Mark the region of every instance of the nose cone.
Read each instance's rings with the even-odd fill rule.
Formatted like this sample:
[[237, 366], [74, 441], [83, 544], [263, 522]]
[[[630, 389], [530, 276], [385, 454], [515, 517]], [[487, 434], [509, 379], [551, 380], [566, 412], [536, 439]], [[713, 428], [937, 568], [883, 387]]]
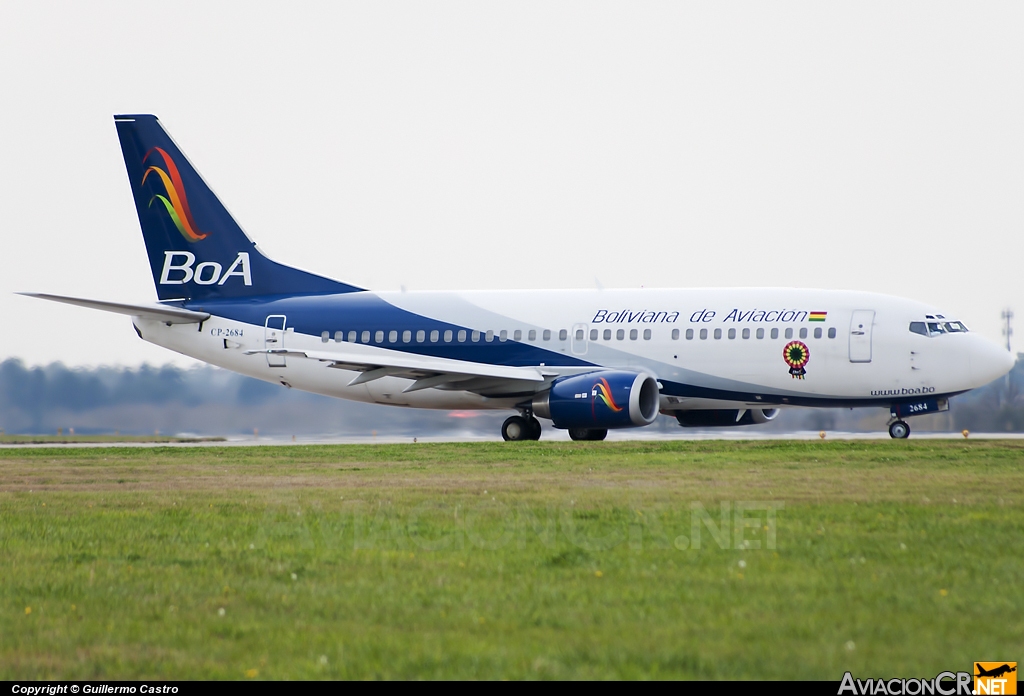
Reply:
[[1003, 347], [991, 341], [975, 335], [971, 353], [970, 362], [972, 380], [976, 386], [981, 386], [1002, 377], [1012, 369], [1017, 358]]

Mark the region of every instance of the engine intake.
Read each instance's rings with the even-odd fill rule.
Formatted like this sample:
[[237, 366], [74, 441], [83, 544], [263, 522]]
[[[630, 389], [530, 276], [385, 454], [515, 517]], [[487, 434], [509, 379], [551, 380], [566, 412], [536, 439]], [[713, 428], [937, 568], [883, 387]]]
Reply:
[[625, 371], [604, 370], [556, 379], [549, 390], [534, 397], [532, 407], [536, 415], [551, 419], [556, 427], [565, 429], [574, 428], [600, 429], [637, 427], [649, 425], [658, 416], [660, 399], [658, 382], [650, 374]]
[[778, 416], [780, 409], [747, 409], [742, 411], [735, 409], [724, 409], [720, 410], [689, 410], [676, 412], [676, 419], [682, 427], [724, 427], [739, 426], [765, 423], [772, 420]]

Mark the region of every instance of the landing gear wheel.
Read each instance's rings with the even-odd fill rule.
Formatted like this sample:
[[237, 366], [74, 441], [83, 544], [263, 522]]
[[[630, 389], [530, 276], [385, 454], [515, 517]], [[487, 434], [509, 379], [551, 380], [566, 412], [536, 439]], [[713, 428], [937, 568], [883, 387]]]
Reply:
[[910, 434], [910, 426], [904, 421], [896, 421], [889, 425], [889, 433], [892, 438], [897, 439], [907, 439]]
[[607, 429], [587, 429], [580, 428], [576, 429], [569, 429], [568, 432], [571, 439], [577, 441], [600, 441], [605, 439], [607, 435]]
[[533, 430], [531, 424], [525, 419], [519, 416], [512, 416], [504, 421], [501, 431], [504, 441], [519, 441], [535, 439], [531, 437]]
[[542, 429], [540, 422], [535, 417], [531, 417], [527, 420], [530, 430], [530, 435], [528, 439], [533, 440], [537, 440], [541, 439]]

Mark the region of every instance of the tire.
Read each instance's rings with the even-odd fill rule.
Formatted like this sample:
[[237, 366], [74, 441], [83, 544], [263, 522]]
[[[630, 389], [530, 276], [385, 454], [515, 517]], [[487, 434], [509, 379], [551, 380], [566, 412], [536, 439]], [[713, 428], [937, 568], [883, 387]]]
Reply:
[[505, 441], [521, 441], [530, 439], [533, 431], [529, 422], [525, 419], [519, 416], [512, 416], [504, 421], [501, 430], [502, 436]]
[[889, 435], [894, 439], [907, 439], [910, 434], [910, 427], [905, 421], [896, 421], [889, 425]]
[[538, 419], [532, 416], [527, 422], [530, 427], [530, 435], [529, 439], [536, 441], [541, 438], [542, 431], [542, 427]]
[[600, 441], [605, 439], [607, 435], [607, 429], [569, 429], [568, 432], [571, 439], [579, 441]]

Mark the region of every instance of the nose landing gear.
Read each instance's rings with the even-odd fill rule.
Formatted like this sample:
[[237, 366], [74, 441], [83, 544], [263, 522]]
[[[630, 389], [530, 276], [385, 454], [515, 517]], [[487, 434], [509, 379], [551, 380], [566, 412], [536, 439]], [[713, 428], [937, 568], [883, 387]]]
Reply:
[[888, 429], [891, 437], [895, 439], [907, 439], [911, 432], [910, 427], [904, 420], [896, 420], [890, 424]]

